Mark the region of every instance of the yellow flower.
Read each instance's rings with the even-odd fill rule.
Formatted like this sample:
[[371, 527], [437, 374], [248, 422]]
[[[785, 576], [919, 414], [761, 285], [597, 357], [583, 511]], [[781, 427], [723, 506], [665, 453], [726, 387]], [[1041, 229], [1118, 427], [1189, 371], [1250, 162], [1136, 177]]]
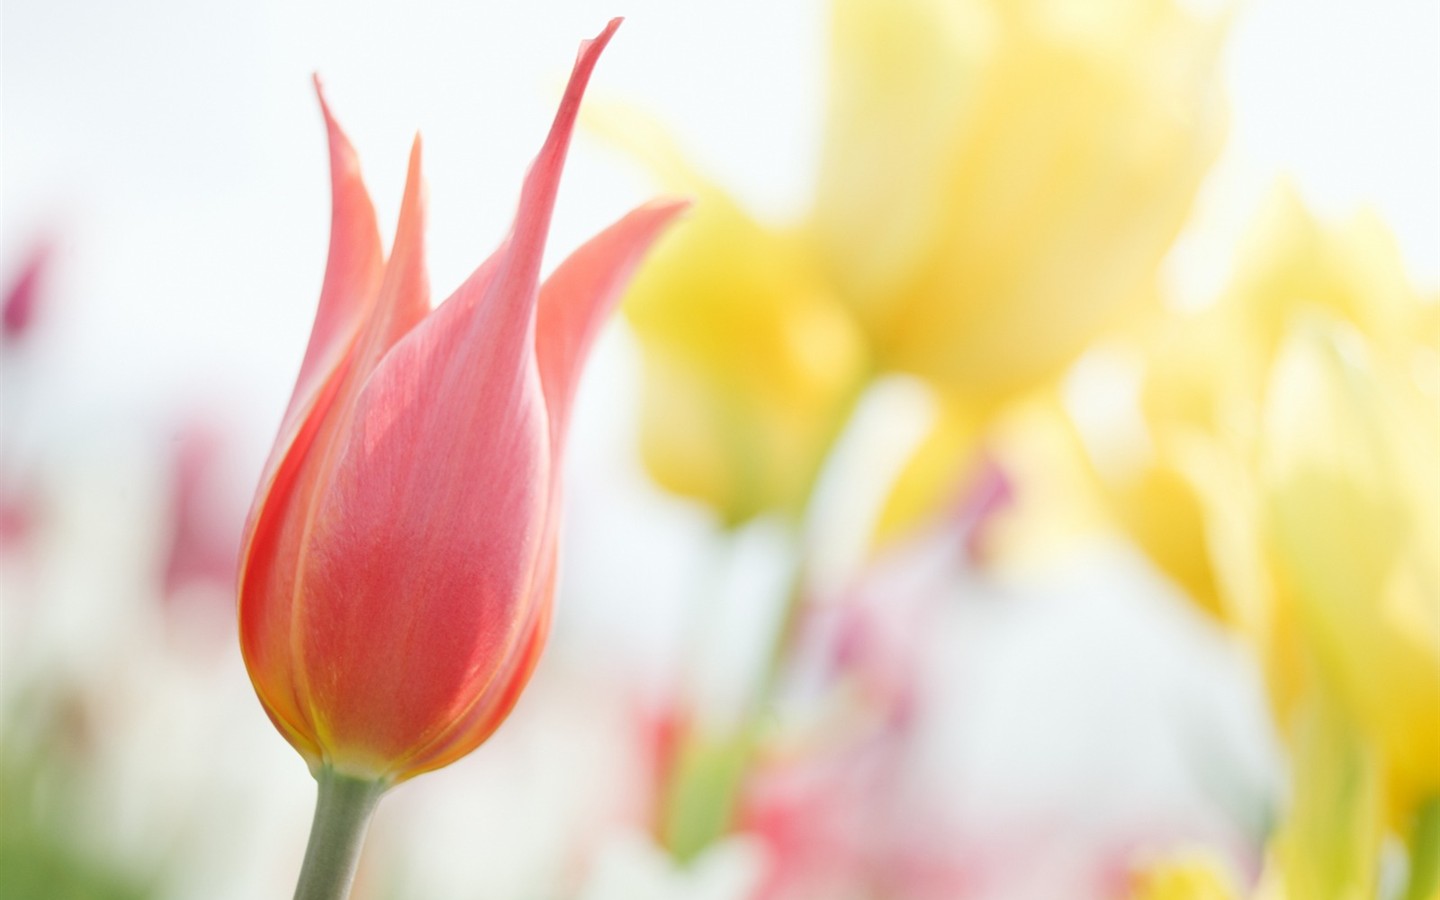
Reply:
[[1440, 307], [1423, 302], [1407, 281], [1394, 241], [1375, 219], [1362, 215], [1339, 227], [1318, 223], [1286, 188], [1269, 205], [1228, 290], [1213, 307], [1196, 314], [1174, 315], [1145, 345], [1139, 400], [1145, 445], [1117, 475], [1112, 460], [1096, 459], [1095, 472], [1122, 524], [1165, 572], [1256, 651], [1292, 761], [1292, 793], [1260, 894], [1265, 897], [1361, 898], [1375, 896], [1379, 848], [1386, 832], [1406, 838], [1414, 864], [1428, 864], [1423, 844], [1440, 796], [1440, 331]]
[[865, 341], [850, 313], [839, 303], [814, 262], [814, 249], [802, 235], [758, 222], [720, 188], [693, 169], [665, 129], [639, 110], [614, 103], [592, 110], [586, 125], [645, 165], [669, 190], [695, 199], [692, 209], [655, 247], [632, 281], [622, 307], [639, 341], [644, 364], [639, 448], [648, 473], [662, 488], [710, 506], [727, 525], [737, 525], [765, 512], [800, 515], [824, 457], [868, 378], [870, 367]]
[[662, 487], [712, 506], [727, 524], [737, 524], [763, 512], [800, 513], [823, 458], [861, 386], [867, 369], [864, 343], [853, 321], [824, 285], [798, 237], [761, 226], [720, 191], [692, 177], [685, 186], [697, 199], [691, 213], [659, 243], [632, 283], [624, 309], [641, 343], [645, 368], [642, 405], [641, 452], [648, 471]]
[[[792, 510], [804, 501], [819, 461], [874, 362], [930, 379], [974, 427], [985, 425], [999, 404], [1059, 373], [1100, 330], [1151, 295], [1155, 274], [1220, 143], [1224, 118], [1214, 63], [1222, 27], [1182, 14], [1172, 0], [1108, 0], [1063, 12], [1035, 0], [1017, 4], [986, 0], [834, 0], [829, 120], [814, 205], [799, 235], [777, 232], [752, 220], [723, 194], [687, 173], [676, 155], [642, 150], [656, 170], [702, 194], [689, 223], [676, 230], [643, 272], [628, 307], [645, 351], [647, 375], [642, 444], [648, 469], [665, 486], [713, 505], [732, 523], [764, 510]], [[923, 516], [955, 478], [941, 451], [969, 442], [948, 423], [894, 519]]]
[[1094, 4], [933, 0], [835, 0], [829, 125], [812, 223], [830, 279], [868, 327], [883, 366], [916, 373], [976, 404], [992, 404], [1058, 374], [1125, 307], [1145, 298], [1161, 258], [1177, 233], [1203, 174], [1218, 152], [1224, 119], [1215, 64], [1221, 26], [1196, 22], [1168, 0], [1110, 0]]
[[1279, 345], [1297, 317], [1318, 310], [1350, 322], [1389, 355], [1415, 357], [1418, 366], [1426, 363], [1413, 337], [1433, 313], [1408, 285], [1394, 240], [1375, 218], [1363, 215], [1337, 228], [1316, 222], [1289, 187], [1279, 188], [1244, 243], [1247, 249], [1232, 284], [1214, 306], [1198, 313], [1171, 315], [1143, 339], [1143, 373], [1139, 401], [1146, 439], [1133, 464], [1116, 470], [1100, 459], [1095, 471], [1120, 523], [1157, 564], [1203, 608], [1251, 639], [1267, 664], [1273, 694], [1292, 699], [1298, 689], [1286, 586], [1277, 584], [1264, 548], [1260, 492], [1254, 463], [1262, 418], [1260, 404]]
[[1261, 459], [1276, 572], [1292, 597], [1321, 677], [1356, 723], [1375, 739], [1382, 753], [1397, 811], [1405, 816], [1429, 796], [1440, 795], [1440, 404], [1418, 388], [1405, 359], [1383, 354], [1350, 326], [1318, 314], [1302, 324], [1281, 348], [1267, 395]]

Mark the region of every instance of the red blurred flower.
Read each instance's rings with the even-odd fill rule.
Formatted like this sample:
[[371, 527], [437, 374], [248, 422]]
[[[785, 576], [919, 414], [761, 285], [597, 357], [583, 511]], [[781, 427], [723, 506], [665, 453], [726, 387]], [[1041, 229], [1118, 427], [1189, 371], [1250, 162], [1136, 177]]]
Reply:
[[895, 898], [899, 900], [952, 900], [973, 895], [981, 871], [950, 822], [937, 810], [918, 800], [908, 769], [911, 763], [904, 734], [892, 732], [838, 747], [830, 747], [789, 760], [776, 760], [754, 772], [748, 782], [739, 828], [761, 840], [768, 851], [768, 866], [755, 900], [810, 900], [841, 896]]
[[931, 533], [898, 546], [864, 573], [835, 602], [810, 609], [793, 662], [798, 700], [824, 712], [771, 753], [757, 760], [746, 780], [737, 828], [759, 839], [768, 850], [768, 864], [756, 900], [809, 900], [842, 896], [902, 900], [948, 900], [975, 895], [983, 869], [918, 764], [922, 720], [933, 713], [922, 676], [927, 656], [936, 650], [936, 614], [961, 556], [962, 539], [984, 515], [988, 499], [977, 498], [974, 511], [958, 513]]
[[45, 275], [48, 269], [52, 246], [49, 240], [40, 240], [30, 251], [21, 269], [6, 291], [3, 303], [3, 314], [0, 318], [0, 332], [6, 342], [17, 341], [23, 337], [33, 323]]
[[549, 136], [526, 179], [510, 237], [444, 304], [431, 311], [424, 263], [419, 141], [414, 148], [393, 251], [383, 260], [374, 214], [350, 143], [325, 108], [330, 140], [334, 209], [329, 260], [312, 337], [247, 527], [239, 589], [241, 644], [251, 677], [270, 718], [310, 764], [360, 778], [399, 781], [452, 762], [485, 741], [511, 709], [534, 667], [549, 624], [555, 571], [561, 464], [572, 397], [590, 342], [640, 257], [682, 206], [674, 202], [643, 205], [582, 246], [541, 286], [538, 271], [558, 184], [582, 92], [617, 19], [596, 40], [584, 43]]
[[171, 494], [168, 545], [164, 563], [162, 591], [167, 603], [172, 603], [191, 588], [228, 590], [235, 582], [242, 510], [228, 503], [215, 482], [224, 442], [216, 429], [200, 420], [186, 422], [175, 441], [169, 474]]

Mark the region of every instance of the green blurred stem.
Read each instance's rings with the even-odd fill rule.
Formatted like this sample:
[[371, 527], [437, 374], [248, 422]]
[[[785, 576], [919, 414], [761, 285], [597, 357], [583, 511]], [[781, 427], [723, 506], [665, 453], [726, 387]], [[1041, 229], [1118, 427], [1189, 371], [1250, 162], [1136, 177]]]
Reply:
[[[790, 519], [794, 569], [775, 630], [740, 724], [731, 734], [718, 736], [688, 733], [677, 763], [664, 784], [658, 826], [661, 841], [674, 858], [687, 863], [731, 831], [745, 781], [759, 740], [792, 656], [806, 612], [807, 567], [804, 551], [805, 517], [812, 514], [816, 487], [842, 433], [846, 430], [862, 397], [875, 379], [878, 370], [870, 368], [858, 375], [847, 395], [836, 406], [826, 445], [808, 476], [803, 501]], [[706, 622], [697, 622], [697, 632], [702, 639], [709, 631]], [[727, 522], [731, 542], [738, 522]]]
[[318, 793], [316, 809], [306, 853], [293, 900], [347, 900], [354, 879], [363, 842], [372, 815], [388, 783], [383, 781], [364, 780], [337, 773], [327, 765], [317, 773]]
[[806, 571], [797, 563], [764, 664], [736, 731], [724, 736], [691, 735], [667, 786], [660, 825], [661, 841], [677, 860], [688, 863], [731, 831], [744, 784], [766, 717], [773, 706], [804, 615]]
[[1417, 815], [1410, 843], [1410, 866], [1409, 885], [1405, 900], [1429, 900], [1440, 895], [1440, 795], [1431, 798], [1421, 809]]

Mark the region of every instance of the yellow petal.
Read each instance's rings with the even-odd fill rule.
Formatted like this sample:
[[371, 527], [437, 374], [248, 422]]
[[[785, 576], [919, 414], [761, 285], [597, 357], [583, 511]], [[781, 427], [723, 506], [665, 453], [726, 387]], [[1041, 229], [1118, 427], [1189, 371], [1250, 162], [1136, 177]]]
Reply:
[[976, 413], [960, 400], [941, 399], [929, 430], [902, 470], [883, 505], [875, 527], [874, 539], [877, 545], [885, 545], [913, 532], [936, 517], [947, 502], [957, 500], [967, 478], [973, 472], [978, 436]]
[[1401, 815], [1423, 797], [1440, 792], [1440, 463], [1440, 406], [1418, 390], [1408, 374], [1366, 344], [1357, 332], [1333, 319], [1307, 320], [1282, 347], [1268, 395], [1262, 460], [1276, 568], [1293, 598], [1320, 668], [1349, 714], [1381, 747]]
[[1215, 71], [1216, 27], [1191, 20], [1170, 3], [1101, 2], [1078, 14], [1045, 3], [951, 2], [947, 0], [837, 0], [834, 7], [832, 97], [813, 224], [833, 283], [872, 333], [884, 365], [921, 375], [979, 401], [1005, 397], [1053, 376], [1127, 307], [1149, 296], [1148, 285], [1181, 224], [1201, 177], [1217, 151], [1224, 124]]
[[868, 366], [861, 336], [847, 312], [826, 292], [800, 239], [763, 227], [718, 190], [695, 180], [697, 198], [691, 214], [660, 241], [635, 278], [623, 307], [642, 345], [645, 371], [641, 447], [647, 469], [662, 486], [710, 505], [730, 524], [764, 512], [796, 513], [803, 504], [824, 455], [860, 387]]
[[1295, 317], [1315, 309], [1352, 323], [1371, 339], [1390, 349], [1413, 340], [1419, 322], [1428, 315], [1427, 308], [1409, 284], [1395, 237], [1375, 215], [1363, 212], [1336, 226], [1317, 222], [1289, 183], [1280, 183], [1269, 198], [1242, 245], [1247, 249], [1221, 304], [1252, 349], [1261, 353], [1260, 364], [1267, 366]]
[[985, 525], [980, 549], [987, 561], [999, 566], [1028, 566], [1051, 561], [1070, 552], [1079, 540], [1102, 533], [1107, 524], [1104, 508], [1082, 455], [1077, 436], [1053, 392], [1040, 392], [1020, 403], [1012, 405], [987, 428], [984, 451], [999, 465], [1010, 484], [1010, 497]]

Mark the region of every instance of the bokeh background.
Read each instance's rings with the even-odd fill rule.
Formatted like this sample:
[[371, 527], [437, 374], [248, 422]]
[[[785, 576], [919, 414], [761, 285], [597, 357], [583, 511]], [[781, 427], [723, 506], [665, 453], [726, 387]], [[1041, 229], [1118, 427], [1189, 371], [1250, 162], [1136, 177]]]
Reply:
[[[628, 17], [591, 86], [592, 120], [570, 156], [551, 239], [551, 261], [649, 195], [690, 187], [646, 170], [649, 130], [630, 123], [637, 110], [756, 219], [782, 226], [806, 217], [827, 148], [831, 4], [795, 3], [212, 3], [6, 0], [3, 11], [3, 275], [8, 293], [3, 368], [3, 494], [0, 887], [7, 897], [263, 898], [288, 895], [304, 849], [314, 783], [254, 700], [234, 638], [234, 552], [249, 499], [304, 348], [323, 269], [329, 217], [324, 131], [308, 77], [318, 71], [362, 159], [384, 231], [393, 227], [412, 133], [426, 137], [431, 282], [442, 297], [503, 237], [526, 164], [540, 144], [576, 43], [617, 13]], [[1042, 509], [1031, 546], [995, 565], [955, 552], [991, 513], [972, 491], [950, 522], [871, 553], [873, 516], [938, 409], [915, 377], [885, 377], [868, 390], [842, 431], [800, 529], [769, 513], [736, 517], [657, 487], [641, 459], [642, 342], [618, 316], [593, 357], [578, 406], [557, 627], [533, 685], [507, 726], [473, 756], [388, 796], [373, 829], [356, 896], [384, 898], [1120, 897], [1149, 859], [1178, 847], [1205, 846], [1240, 885], [1258, 877], [1287, 804], [1290, 764], [1256, 660], [1120, 529], [1074, 525], [1066, 482], [1023, 495]], [[1223, 293], [1280, 178], [1319, 220], [1339, 221], [1367, 208], [1387, 224], [1416, 293], [1434, 300], [1440, 264], [1440, 5], [1257, 0], [1244, 5], [1185, 4], [1198, 17], [1232, 17], [1215, 63], [1227, 124], [1157, 281], [1168, 308], [1200, 310]], [[764, 673], [797, 557], [816, 600], [808, 634], [822, 647], [845, 643], [825, 630], [865, 623], [878, 692], [913, 716], [902, 755], [834, 752], [874, 710], [835, 688], [799, 640], [760, 719], [764, 759], [803, 763], [759, 774], [746, 818], [691, 846], [661, 825], [676, 736], [737, 728]], [[1077, 418], [1101, 421], [1125, 401], [1124, 369], [1091, 354], [1066, 377]], [[1407, 855], [1394, 836], [1382, 846], [1376, 892], [1401, 890]], [[1051, 470], [1044, 446], [1010, 468], [999, 442], [1001, 485]], [[777, 861], [800, 859], [812, 874], [776, 887]]]

